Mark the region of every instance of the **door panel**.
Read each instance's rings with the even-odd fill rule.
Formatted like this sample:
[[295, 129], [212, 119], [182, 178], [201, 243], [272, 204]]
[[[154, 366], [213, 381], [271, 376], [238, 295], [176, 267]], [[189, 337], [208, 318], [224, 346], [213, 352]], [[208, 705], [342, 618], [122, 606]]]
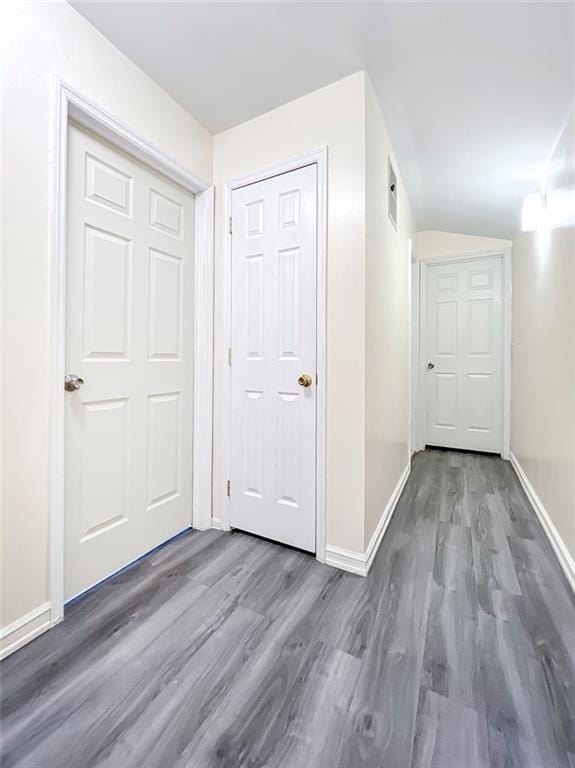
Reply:
[[177, 497], [180, 491], [181, 458], [180, 437], [181, 420], [180, 413], [180, 404], [181, 392], [148, 396], [148, 429], [147, 444], [148, 448], [147, 477], [148, 490], [147, 509], [158, 506], [169, 500]]
[[490, 298], [486, 299], [472, 299], [468, 301], [468, 320], [469, 356], [487, 356], [491, 355], [493, 331], [493, 300]]
[[434, 423], [435, 428], [452, 429], [456, 429], [457, 421], [457, 376], [453, 373], [439, 373], [434, 377], [435, 385], [435, 391], [436, 417]]
[[501, 260], [496, 257], [478, 261], [453, 263], [428, 267], [426, 348], [429, 362], [433, 367], [424, 371], [426, 378], [426, 442], [430, 445], [497, 452], [501, 451], [501, 430], [502, 408], [501, 373], [502, 348], [501, 327]]
[[182, 285], [183, 261], [181, 257], [149, 248], [149, 305], [148, 309], [149, 323], [149, 360], [164, 359], [181, 360], [182, 311], [183, 292]]
[[69, 136], [68, 226], [66, 332], [66, 370], [85, 379], [83, 388], [66, 394], [65, 473], [65, 599], [70, 599], [190, 525], [193, 411], [193, 269], [194, 197], [89, 133], [71, 126]]
[[436, 354], [446, 358], [448, 356], [455, 357], [457, 350], [457, 303], [452, 301], [447, 302], [441, 301], [436, 303]]
[[492, 376], [489, 374], [468, 374], [468, 381], [469, 409], [469, 429], [476, 431], [489, 431], [491, 422], [490, 409], [493, 400], [492, 383]]
[[85, 231], [84, 255], [85, 264], [83, 328], [85, 341], [84, 350], [84, 359], [94, 359], [105, 360], [109, 358], [129, 360], [129, 345], [131, 337], [131, 314], [130, 310], [132, 281], [132, 241], [87, 225]]
[[129, 458], [128, 444], [129, 422], [129, 399], [111, 399], [104, 401], [83, 402], [84, 425], [81, 448], [82, 461], [80, 471], [85, 480], [83, 484], [79, 513], [82, 517], [81, 542], [100, 534], [110, 527], [128, 519], [127, 499]]
[[[310, 166], [236, 190], [233, 194], [232, 279], [232, 362], [231, 525], [236, 527], [311, 551], [315, 551], [316, 349], [316, 270], [317, 264], [316, 225], [316, 167]], [[301, 387], [297, 378], [304, 373], [312, 374], [312, 386]]]
[[264, 477], [264, 400], [262, 391], [245, 390], [244, 395], [244, 417], [243, 421], [244, 439], [244, 452], [243, 463], [244, 471], [241, 486], [248, 497], [263, 499]]

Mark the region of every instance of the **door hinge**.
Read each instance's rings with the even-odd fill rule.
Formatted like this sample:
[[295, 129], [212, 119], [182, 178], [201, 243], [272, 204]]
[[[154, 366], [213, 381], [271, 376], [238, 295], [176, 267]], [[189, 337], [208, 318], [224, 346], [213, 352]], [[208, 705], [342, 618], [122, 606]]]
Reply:
[[229, 231], [229, 234], [232, 235], [232, 218], [230, 215], [229, 219], [229, 223], [228, 227]]
[[228, 349], [228, 363], [231, 367], [232, 361], [232, 351], [230, 346]]
[[230, 497], [231, 497], [231, 482], [229, 479], [227, 482], [227, 496]]

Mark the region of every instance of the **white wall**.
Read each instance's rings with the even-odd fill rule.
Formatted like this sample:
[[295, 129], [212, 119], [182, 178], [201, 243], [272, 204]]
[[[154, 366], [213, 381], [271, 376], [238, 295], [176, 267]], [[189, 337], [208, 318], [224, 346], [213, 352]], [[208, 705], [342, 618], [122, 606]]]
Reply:
[[511, 245], [511, 241], [503, 239], [454, 233], [428, 230], [416, 232], [416, 250], [418, 260], [428, 261], [448, 256], [462, 255], [478, 251], [507, 247]]
[[226, 480], [222, 473], [221, 455], [222, 349], [224, 336], [221, 324], [222, 310], [222, 234], [223, 186], [226, 181], [327, 145], [328, 151], [327, 378], [327, 542], [361, 552], [363, 547], [364, 471], [365, 230], [365, 74], [360, 72], [220, 134], [214, 137], [214, 178], [216, 186], [215, 351], [214, 515], [219, 518], [222, 493]]
[[548, 170], [547, 213], [536, 232], [521, 233], [513, 242], [513, 324], [512, 411], [511, 449], [530, 481], [571, 555], [575, 560], [575, 114], [567, 125], [551, 159]]
[[212, 138], [207, 131], [65, 2], [13, 4], [11, 19], [3, 22], [9, 34], [4, 56], [3, 106], [2, 235], [3, 260], [2, 283], [3, 332], [2, 465], [2, 627], [10, 624], [49, 600], [48, 578], [49, 398], [49, 313], [51, 113], [53, 108], [54, 78], [59, 78], [111, 113], [203, 179], [210, 182], [212, 171]]
[[[408, 240], [414, 235], [415, 228], [409, 201], [388, 136], [382, 113], [370, 80], [366, 77], [366, 280], [365, 313], [366, 320], [365, 429], [365, 518], [364, 545], [365, 549], [398, 482], [409, 461], [410, 347], [410, 305], [411, 257]], [[396, 232], [387, 214], [388, 156], [390, 156], [398, 178], [398, 228]]]

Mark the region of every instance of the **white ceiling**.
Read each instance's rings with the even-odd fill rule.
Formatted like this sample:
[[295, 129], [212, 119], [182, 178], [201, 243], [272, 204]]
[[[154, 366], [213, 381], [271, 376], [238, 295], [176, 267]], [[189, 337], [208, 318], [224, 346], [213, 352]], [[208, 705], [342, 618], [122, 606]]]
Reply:
[[377, 92], [420, 229], [433, 229], [509, 238], [517, 231], [522, 197], [537, 188], [542, 165], [574, 105], [575, 79], [574, 40], [574, 7], [571, 3], [495, 2], [418, 3], [182, 2], [130, 2], [70, 0], [76, 9], [214, 134], [357, 71], [367, 68]]

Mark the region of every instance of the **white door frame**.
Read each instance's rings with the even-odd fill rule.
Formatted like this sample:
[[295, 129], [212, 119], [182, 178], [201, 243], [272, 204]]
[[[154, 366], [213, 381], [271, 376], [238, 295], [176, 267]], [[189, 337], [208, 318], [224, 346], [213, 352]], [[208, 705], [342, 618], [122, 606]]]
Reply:
[[231, 500], [227, 493], [226, 479], [230, 477], [231, 467], [231, 368], [228, 357], [228, 351], [231, 347], [232, 327], [231, 309], [232, 291], [231, 277], [232, 240], [229, 224], [232, 207], [232, 193], [236, 189], [311, 165], [316, 165], [317, 171], [317, 339], [316, 430], [316, 558], [321, 562], [325, 562], [325, 542], [326, 520], [325, 495], [326, 429], [326, 247], [327, 225], [327, 147], [316, 150], [290, 159], [283, 163], [267, 167], [255, 173], [235, 178], [224, 184], [223, 240], [224, 244], [223, 297], [223, 318], [224, 338], [221, 353], [223, 376], [222, 420], [222, 451], [221, 458], [224, 481], [221, 490], [221, 518], [213, 521], [213, 526], [228, 531], [231, 527]]
[[420, 352], [418, 374], [418, 402], [416, 408], [416, 427], [417, 441], [416, 450], [424, 450], [426, 443], [426, 379], [424, 372], [427, 361], [425, 322], [427, 305], [427, 273], [429, 267], [454, 262], [465, 262], [489, 258], [502, 258], [502, 404], [501, 434], [502, 458], [509, 460], [510, 456], [511, 383], [511, 327], [512, 287], [511, 246], [498, 249], [479, 250], [467, 253], [450, 255], [420, 262], [420, 307], [419, 346]]
[[193, 466], [189, 468], [193, 475], [192, 508], [190, 512], [190, 525], [199, 529], [209, 528], [211, 523], [212, 493], [213, 309], [213, 222], [214, 188], [198, 178], [107, 112], [61, 81], [56, 80], [54, 89], [51, 186], [50, 195], [51, 213], [50, 310], [49, 322], [51, 371], [50, 380], [50, 494], [49, 500], [50, 530], [49, 575], [50, 581], [51, 625], [60, 622], [64, 615], [64, 554], [65, 392], [64, 388], [66, 337], [66, 231], [68, 158], [67, 154], [68, 124], [71, 119], [195, 195], [194, 288], [194, 404]]
[[409, 456], [419, 449], [418, 433], [417, 432], [419, 403], [419, 362], [420, 356], [419, 343], [420, 319], [419, 315], [420, 309], [419, 295], [420, 291], [420, 268], [415, 249], [415, 240], [411, 237], [408, 241], [408, 254], [410, 266], [409, 284], [410, 296], [410, 413], [409, 438]]

